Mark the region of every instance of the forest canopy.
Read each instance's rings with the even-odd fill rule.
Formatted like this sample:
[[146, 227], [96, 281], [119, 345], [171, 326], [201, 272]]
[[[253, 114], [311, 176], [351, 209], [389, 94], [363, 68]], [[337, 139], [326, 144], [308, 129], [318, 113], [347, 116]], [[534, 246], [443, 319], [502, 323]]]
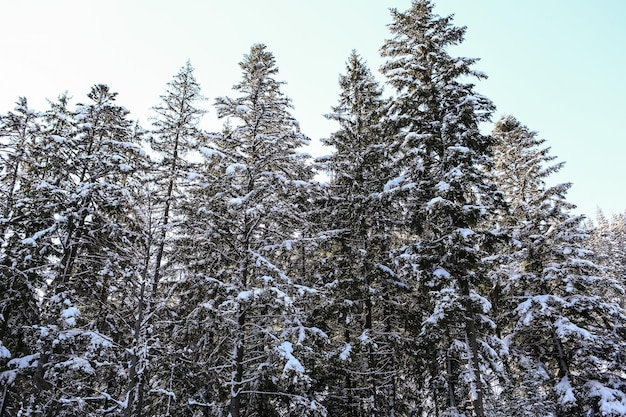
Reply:
[[462, 42], [466, 28], [455, 26], [451, 16], [437, 16], [430, 0], [415, 0], [406, 12], [393, 9], [388, 38], [380, 48], [382, 84], [356, 51], [350, 54], [339, 78], [340, 95], [325, 117], [336, 122], [337, 130], [321, 141], [334, 152], [314, 160], [302, 150], [310, 142], [293, 115], [292, 101], [283, 93], [275, 57], [265, 44], [253, 44], [240, 63], [241, 79], [230, 95], [213, 99], [213, 109], [224, 124], [219, 132], [201, 130], [203, 96], [189, 61], [166, 84], [148, 128], [135, 123], [107, 84], [95, 84], [79, 104], [62, 94], [45, 109], [31, 109], [26, 98], [20, 98], [0, 119], [0, 416], [221, 416], [225, 417], [340, 416], [626, 416], [626, 296], [626, 213], [605, 217], [600, 211], [594, 223], [572, 212], [567, 183], [554, 185], [550, 179], [563, 165], [539, 135], [510, 114], [493, 121], [494, 103], [474, 90], [484, 74], [473, 69], [477, 59], [451, 55], [450, 48]]

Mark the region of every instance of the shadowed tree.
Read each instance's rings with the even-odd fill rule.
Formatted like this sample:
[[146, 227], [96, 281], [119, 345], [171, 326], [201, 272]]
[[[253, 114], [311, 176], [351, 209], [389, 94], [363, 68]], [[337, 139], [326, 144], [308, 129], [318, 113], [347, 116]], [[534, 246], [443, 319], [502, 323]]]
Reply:
[[496, 372], [498, 341], [493, 335], [489, 304], [486, 298], [488, 264], [484, 260], [493, 253], [492, 245], [498, 238], [497, 233], [487, 226], [488, 214], [499, 209], [499, 195], [487, 172], [491, 165], [493, 139], [479, 131], [479, 124], [489, 120], [493, 107], [489, 100], [475, 92], [473, 84], [467, 82], [471, 77], [485, 78], [471, 67], [477, 60], [450, 56], [448, 49], [462, 42], [466, 28], [452, 26], [452, 16], [441, 17], [433, 13], [433, 2], [418, 0], [405, 13], [392, 9], [393, 22], [389, 26], [392, 36], [381, 48], [382, 55], [388, 59], [381, 68], [390, 85], [397, 91], [387, 115], [396, 123], [398, 131], [394, 148], [396, 161], [401, 171], [398, 177], [387, 184], [387, 190], [403, 200], [408, 243], [396, 254], [416, 292], [414, 334], [419, 345], [414, 353], [421, 362], [414, 367], [420, 386], [416, 393], [423, 396], [408, 412], [485, 416], [487, 408], [498, 406], [489, 399], [484, 376], [485, 371]]

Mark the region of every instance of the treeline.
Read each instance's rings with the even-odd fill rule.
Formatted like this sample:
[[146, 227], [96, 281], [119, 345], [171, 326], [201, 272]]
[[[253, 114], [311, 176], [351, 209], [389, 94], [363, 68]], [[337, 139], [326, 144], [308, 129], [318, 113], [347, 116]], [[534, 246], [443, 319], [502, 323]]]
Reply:
[[[313, 160], [301, 151], [308, 142], [291, 113], [291, 102], [281, 91], [275, 59], [263, 44], [254, 45], [240, 64], [242, 75], [231, 96], [215, 99], [215, 112], [225, 122], [220, 132], [200, 130], [202, 96], [190, 63], [171, 79], [155, 110], [151, 129], [134, 124], [107, 85], [94, 85], [84, 103], [71, 107], [68, 96], [61, 96], [43, 112], [30, 109], [24, 97], [0, 119], [0, 416], [336, 416], [357, 417], [426, 416], [626, 416], [626, 340], [624, 298], [626, 214], [586, 224], [565, 197], [570, 184], [548, 185], [550, 176], [561, 167], [543, 140], [510, 115], [495, 122], [489, 136], [478, 128], [491, 120], [495, 105], [475, 92], [471, 79], [485, 77], [471, 68], [476, 60], [449, 55], [448, 48], [463, 41], [464, 29], [435, 14], [430, 0], [416, 0], [407, 12], [394, 11], [389, 37], [380, 50], [386, 61], [380, 69], [394, 95], [388, 98], [362, 59], [353, 52], [340, 79], [341, 93], [328, 118], [337, 122], [338, 130], [322, 141], [335, 150], [330, 156]], [[327, 173], [329, 181], [315, 181], [316, 173]]]

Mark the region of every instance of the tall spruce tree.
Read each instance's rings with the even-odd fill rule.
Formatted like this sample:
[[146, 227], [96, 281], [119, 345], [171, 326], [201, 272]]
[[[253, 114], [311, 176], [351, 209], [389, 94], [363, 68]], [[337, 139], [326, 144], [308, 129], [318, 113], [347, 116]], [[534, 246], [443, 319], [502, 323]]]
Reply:
[[[598, 209], [596, 216], [595, 223], [589, 219], [585, 227], [590, 231], [590, 236], [587, 247], [594, 253], [593, 260], [601, 269], [601, 275], [606, 278], [618, 280], [623, 288], [626, 283], [626, 213], [613, 214], [609, 219], [605, 216], [601, 209]], [[607, 294], [626, 308], [626, 296], [622, 293], [613, 291]]]
[[333, 352], [328, 359], [328, 364], [317, 368], [318, 381], [330, 391], [326, 406], [331, 415], [359, 416], [386, 416], [395, 414], [397, 374], [395, 367], [397, 348], [398, 322], [394, 320], [398, 294], [402, 292], [393, 284], [396, 279], [391, 267], [392, 212], [389, 202], [383, 195], [383, 187], [393, 174], [389, 152], [390, 135], [385, 124], [384, 113], [386, 104], [382, 97], [382, 90], [361, 58], [353, 51], [348, 60], [345, 74], [338, 79], [341, 90], [338, 103], [326, 117], [337, 122], [340, 129], [322, 142], [335, 149], [334, 154], [319, 161], [330, 177], [322, 227], [326, 226], [328, 238], [321, 247], [326, 254], [317, 273], [323, 276], [325, 285], [329, 290], [327, 303], [317, 308], [323, 328], [331, 338]]
[[[201, 280], [198, 287], [206, 292], [199, 308], [210, 330], [200, 343], [206, 350], [203, 358], [212, 371], [203, 392], [197, 389], [199, 397], [192, 399], [195, 406], [215, 415], [244, 416], [275, 416], [293, 413], [300, 415], [317, 415], [322, 408], [310, 394], [310, 378], [302, 357], [308, 353], [307, 340], [312, 334], [305, 326], [302, 298], [313, 291], [305, 286], [291, 261], [298, 241], [305, 227], [298, 202], [307, 191], [312, 172], [307, 165], [307, 156], [298, 152], [308, 142], [290, 112], [291, 104], [281, 91], [274, 57], [263, 44], [253, 45], [240, 64], [243, 74], [242, 81], [233, 88], [240, 95], [235, 98], [221, 97], [216, 100], [218, 116], [229, 120], [231, 126], [212, 136], [211, 144], [202, 150], [207, 159], [194, 208], [195, 218], [190, 215], [187, 231], [192, 232], [189, 262], [192, 270]], [[204, 294], [196, 294], [192, 299], [199, 300]]]
[[130, 361], [127, 416], [167, 414], [175, 395], [173, 391], [173, 371], [179, 358], [180, 351], [173, 351], [167, 340], [172, 329], [172, 323], [175, 319], [167, 305], [172, 302], [174, 291], [183, 269], [173, 256], [182, 215], [181, 207], [184, 203], [183, 190], [191, 165], [187, 158], [189, 153], [197, 148], [203, 136], [198, 124], [205, 111], [198, 107], [203, 98], [191, 64], [187, 62], [167, 85], [166, 93], [161, 96], [161, 103], [153, 108], [155, 115], [150, 140], [152, 150], [156, 153], [154, 166], [143, 191], [143, 215], [145, 248], [143, 252], [144, 272], [140, 281], [133, 334], [133, 353]]
[[84, 415], [120, 408], [114, 399], [120, 397], [119, 386], [111, 376], [119, 374], [124, 351], [116, 348], [121, 331], [119, 315], [132, 261], [126, 250], [136, 236], [128, 213], [132, 211], [123, 188], [123, 178], [133, 169], [131, 160], [139, 149], [132, 143], [131, 123], [126, 119], [128, 111], [114, 103], [115, 95], [104, 85], [96, 85], [89, 94], [90, 103], [78, 105], [76, 111], [67, 111], [67, 100], [64, 96], [46, 115], [48, 124], [37, 139], [25, 147], [25, 154], [30, 155], [21, 172], [20, 199], [10, 223], [13, 255], [11, 265], [15, 274], [36, 278], [36, 287], [31, 287], [38, 295], [39, 316], [37, 322], [23, 327], [29, 332], [28, 349], [24, 356], [13, 358], [8, 364], [22, 384], [21, 400], [14, 408], [20, 412], [44, 412], [56, 415]]
[[589, 259], [590, 252], [586, 247], [587, 233], [581, 226], [582, 218], [569, 213], [574, 206], [564, 198], [570, 184], [546, 185], [549, 176], [560, 169], [562, 163], [554, 163], [545, 142], [513, 117], [507, 116], [497, 122], [492, 135], [498, 140], [495, 149], [496, 177], [511, 209], [503, 220], [513, 236], [510, 261], [505, 265], [506, 279], [499, 302], [509, 314], [499, 320], [508, 348], [508, 362], [511, 378], [510, 395], [519, 407], [511, 411], [513, 415], [527, 416], [534, 415], [575, 416], [585, 415], [610, 416], [621, 415], [626, 406], [624, 367], [621, 357], [624, 346], [624, 311], [615, 303], [607, 299], [607, 293], [612, 287], [616, 289], [616, 281], [599, 278], [597, 268]]
[[498, 209], [498, 193], [486, 172], [492, 164], [491, 158], [493, 139], [480, 133], [479, 124], [489, 120], [493, 107], [489, 100], [475, 93], [473, 84], [467, 81], [468, 77], [485, 78], [482, 74], [471, 69], [476, 59], [453, 57], [448, 52], [449, 47], [459, 44], [463, 39], [465, 28], [452, 26], [452, 17], [440, 17], [434, 13], [432, 1], [418, 0], [404, 13], [392, 9], [393, 22], [389, 27], [393, 37], [386, 41], [380, 52], [388, 61], [380, 68], [397, 94], [389, 110], [389, 115], [396, 122], [398, 130], [395, 147], [397, 162], [403, 171], [385, 187], [404, 201], [408, 242], [397, 255], [415, 289], [417, 317], [413, 324], [417, 344], [415, 353], [420, 360], [415, 369], [419, 384], [416, 391], [419, 398], [406, 413], [485, 416], [489, 409], [497, 407], [497, 401], [491, 401], [484, 373], [499, 372], [497, 353], [499, 342], [493, 335], [489, 303], [486, 298], [488, 264], [484, 261], [492, 252], [490, 246], [498, 237], [486, 224], [487, 214]]
[[43, 286], [43, 277], [30, 267], [41, 265], [42, 259], [37, 256], [33, 258], [30, 250], [22, 244], [22, 240], [39, 229], [35, 224], [37, 220], [27, 218], [22, 208], [27, 197], [28, 176], [25, 172], [32, 161], [30, 153], [41, 138], [41, 114], [29, 108], [26, 98], [20, 98], [13, 111], [0, 117], [0, 191], [1, 195], [0, 228], [0, 384], [2, 388], [0, 394], [1, 412], [17, 412], [23, 393], [29, 392], [28, 377], [16, 369], [10, 369], [9, 364], [33, 354], [32, 335], [27, 328], [39, 325], [40, 313], [37, 290]]

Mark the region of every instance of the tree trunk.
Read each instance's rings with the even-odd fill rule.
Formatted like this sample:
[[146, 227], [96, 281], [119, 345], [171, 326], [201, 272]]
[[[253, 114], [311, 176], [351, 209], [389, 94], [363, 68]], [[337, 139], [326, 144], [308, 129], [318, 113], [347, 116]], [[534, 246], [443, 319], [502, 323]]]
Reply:
[[480, 372], [477, 335], [475, 321], [475, 315], [470, 297], [469, 284], [465, 278], [460, 283], [462, 293], [465, 303], [465, 331], [467, 342], [469, 346], [470, 361], [469, 365], [473, 376], [472, 393], [472, 401], [474, 412], [477, 417], [484, 417], [483, 389], [482, 382], [482, 376]]
[[8, 384], [5, 384], [3, 388], [2, 396], [0, 399], [0, 417], [3, 417], [6, 409], [7, 404], [8, 390]]
[[244, 336], [243, 332], [246, 320], [246, 313], [244, 310], [239, 316], [238, 321], [239, 331], [235, 355], [235, 375], [231, 391], [232, 397], [229, 406], [229, 413], [230, 417], [240, 417], [241, 409], [241, 398], [240, 391], [242, 387], [243, 373], [244, 347]]

